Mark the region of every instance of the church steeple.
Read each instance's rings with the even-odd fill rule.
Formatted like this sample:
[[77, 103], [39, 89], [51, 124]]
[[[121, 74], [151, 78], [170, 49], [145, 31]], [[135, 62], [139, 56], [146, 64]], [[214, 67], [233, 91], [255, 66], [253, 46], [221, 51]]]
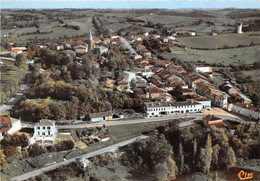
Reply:
[[92, 41], [93, 39], [91, 30], [90, 28], [89, 35], [89, 40]]
[[92, 50], [95, 48], [94, 45], [95, 47], [94, 43], [91, 29], [89, 29], [89, 34], [88, 47], [88, 52], [94, 51]]

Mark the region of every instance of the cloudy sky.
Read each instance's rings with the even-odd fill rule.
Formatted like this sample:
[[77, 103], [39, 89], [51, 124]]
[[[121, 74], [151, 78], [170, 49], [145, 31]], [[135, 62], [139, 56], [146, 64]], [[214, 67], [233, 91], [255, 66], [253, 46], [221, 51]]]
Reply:
[[228, 8], [232, 7], [237, 8], [260, 8], [260, 0], [1, 0], [0, 4], [2, 8], [115, 8], [119, 9], [124, 8], [165, 8], [169, 9], [190, 8]]

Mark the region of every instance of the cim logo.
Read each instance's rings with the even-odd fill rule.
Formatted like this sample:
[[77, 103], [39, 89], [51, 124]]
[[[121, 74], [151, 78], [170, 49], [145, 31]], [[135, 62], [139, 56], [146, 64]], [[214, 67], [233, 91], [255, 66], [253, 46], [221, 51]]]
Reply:
[[240, 179], [241, 180], [246, 180], [254, 178], [253, 177], [253, 173], [244, 172], [242, 169], [238, 174], [238, 176]]

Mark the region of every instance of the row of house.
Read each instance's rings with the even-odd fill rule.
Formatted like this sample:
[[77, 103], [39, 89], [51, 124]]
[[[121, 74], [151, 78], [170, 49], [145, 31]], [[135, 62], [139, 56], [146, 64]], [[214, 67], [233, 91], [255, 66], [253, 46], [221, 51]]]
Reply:
[[189, 101], [181, 102], [147, 102], [145, 103], [147, 115], [149, 117], [164, 115], [182, 113], [188, 113], [201, 112], [203, 109], [202, 103], [201, 105], [200, 103], [192, 101], [188, 102]]
[[234, 104], [229, 104], [229, 106], [228, 110], [239, 114], [247, 117], [251, 119], [260, 120], [260, 109], [257, 107], [253, 106], [249, 104], [239, 103], [241, 102], [237, 102]]

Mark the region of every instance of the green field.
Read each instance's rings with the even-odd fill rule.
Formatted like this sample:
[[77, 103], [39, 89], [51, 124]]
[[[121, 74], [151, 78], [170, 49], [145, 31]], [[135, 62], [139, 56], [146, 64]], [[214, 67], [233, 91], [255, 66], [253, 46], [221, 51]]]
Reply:
[[177, 38], [178, 42], [183, 45], [189, 48], [207, 48], [211, 49], [222, 48], [225, 46], [232, 47], [236, 47], [239, 45], [249, 46], [252, 42], [255, 44], [259, 44], [260, 40], [259, 35], [258, 36], [256, 35], [260, 32], [246, 32], [248, 33], [238, 34], [234, 33], [230, 34], [223, 34], [215, 36], [209, 36], [211, 35], [205, 36], [185, 37]]
[[0, 69], [1, 75], [0, 79], [1, 89], [2, 91], [5, 87], [7, 82], [8, 82], [12, 79], [14, 78], [18, 79], [20, 76], [17, 70], [18, 70], [18, 67], [13, 64], [13, 62], [4, 60], [0, 60], [4, 63], [0, 65]]
[[48, 31], [52, 30], [53, 32], [46, 34], [40, 34], [26, 35], [16, 36], [12, 36], [8, 39], [11, 39], [17, 41], [28, 41], [30, 39], [45, 39], [49, 38], [52, 39], [59, 38], [63, 38], [65, 36], [69, 37], [79, 35], [81, 35], [85, 33], [88, 33], [89, 30], [86, 28], [80, 28], [80, 30], [75, 30], [70, 28], [60, 27], [54, 27], [56, 28], [52, 28]]
[[167, 59], [176, 58], [180, 60], [180, 61], [195, 62], [202, 61], [200, 62], [211, 64], [215, 64], [213, 63], [226, 65], [234, 64], [232, 65], [251, 64], [258, 61], [259, 61], [260, 53], [260, 45], [248, 47], [240, 48], [229, 49], [217, 50], [206, 50], [186, 49], [183, 54], [175, 54], [165, 53], [161, 54]]

